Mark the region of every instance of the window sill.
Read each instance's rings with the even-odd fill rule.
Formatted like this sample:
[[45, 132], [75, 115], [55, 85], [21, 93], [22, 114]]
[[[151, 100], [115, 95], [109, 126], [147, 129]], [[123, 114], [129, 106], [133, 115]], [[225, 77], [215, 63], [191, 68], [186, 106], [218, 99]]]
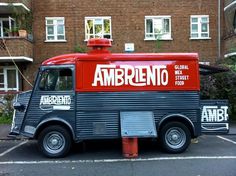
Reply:
[[48, 43], [61, 43], [59, 42], [63, 43], [68, 41], [66, 40], [46, 40], [43, 42]]
[[145, 38], [144, 41], [157, 41], [155, 40], [164, 41], [172, 41], [173, 39], [173, 38], [159, 39], [151, 39]]
[[189, 40], [211, 40], [211, 37], [207, 37], [205, 38], [189, 38]]

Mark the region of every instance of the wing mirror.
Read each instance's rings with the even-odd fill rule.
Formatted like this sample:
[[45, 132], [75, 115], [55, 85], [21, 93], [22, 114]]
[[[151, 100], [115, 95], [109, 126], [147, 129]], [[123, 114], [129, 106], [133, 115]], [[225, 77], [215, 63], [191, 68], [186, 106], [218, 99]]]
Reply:
[[15, 102], [13, 105], [14, 109], [19, 110], [17, 111], [23, 112], [25, 110], [25, 106], [22, 104], [18, 102]]

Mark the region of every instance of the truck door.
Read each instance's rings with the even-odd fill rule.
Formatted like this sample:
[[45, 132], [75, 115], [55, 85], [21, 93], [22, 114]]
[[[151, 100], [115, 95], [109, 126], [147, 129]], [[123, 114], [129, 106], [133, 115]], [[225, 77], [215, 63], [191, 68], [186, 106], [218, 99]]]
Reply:
[[[25, 121], [25, 128], [26, 128], [25, 132], [34, 134], [34, 132], [39, 125], [45, 122], [52, 121], [60, 121], [69, 124], [71, 128], [74, 128], [75, 120], [75, 103], [74, 80], [74, 65], [68, 66], [53, 66], [41, 67], [39, 76], [36, 85], [34, 89]], [[28, 125], [31, 128], [27, 128]]]

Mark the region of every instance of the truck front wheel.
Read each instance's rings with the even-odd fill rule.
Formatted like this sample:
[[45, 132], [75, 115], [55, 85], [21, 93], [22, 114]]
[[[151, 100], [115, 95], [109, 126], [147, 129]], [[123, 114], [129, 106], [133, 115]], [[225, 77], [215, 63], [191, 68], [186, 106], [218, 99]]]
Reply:
[[46, 128], [39, 134], [38, 141], [38, 145], [41, 152], [46, 156], [52, 158], [64, 157], [70, 150], [71, 146], [71, 137], [69, 133], [66, 129], [61, 126], [57, 125], [53, 125], [55, 126], [50, 126]]
[[166, 152], [171, 153], [181, 153], [185, 151], [188, 147], [191, 141], [191, 135], [189, 129], [183, 124], [179, 122], [169, 122], [161, 129], [160, 134], [160, 139], [162, 146], [162, 147]]

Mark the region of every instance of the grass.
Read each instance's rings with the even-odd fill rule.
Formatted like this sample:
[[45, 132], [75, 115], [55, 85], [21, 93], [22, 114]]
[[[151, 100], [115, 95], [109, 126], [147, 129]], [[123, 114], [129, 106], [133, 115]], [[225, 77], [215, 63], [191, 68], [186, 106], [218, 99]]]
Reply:
[[12, 118], [10, 117], [6, 117], [0, 116], [0, 124], [11, 124], [12, 122]]

